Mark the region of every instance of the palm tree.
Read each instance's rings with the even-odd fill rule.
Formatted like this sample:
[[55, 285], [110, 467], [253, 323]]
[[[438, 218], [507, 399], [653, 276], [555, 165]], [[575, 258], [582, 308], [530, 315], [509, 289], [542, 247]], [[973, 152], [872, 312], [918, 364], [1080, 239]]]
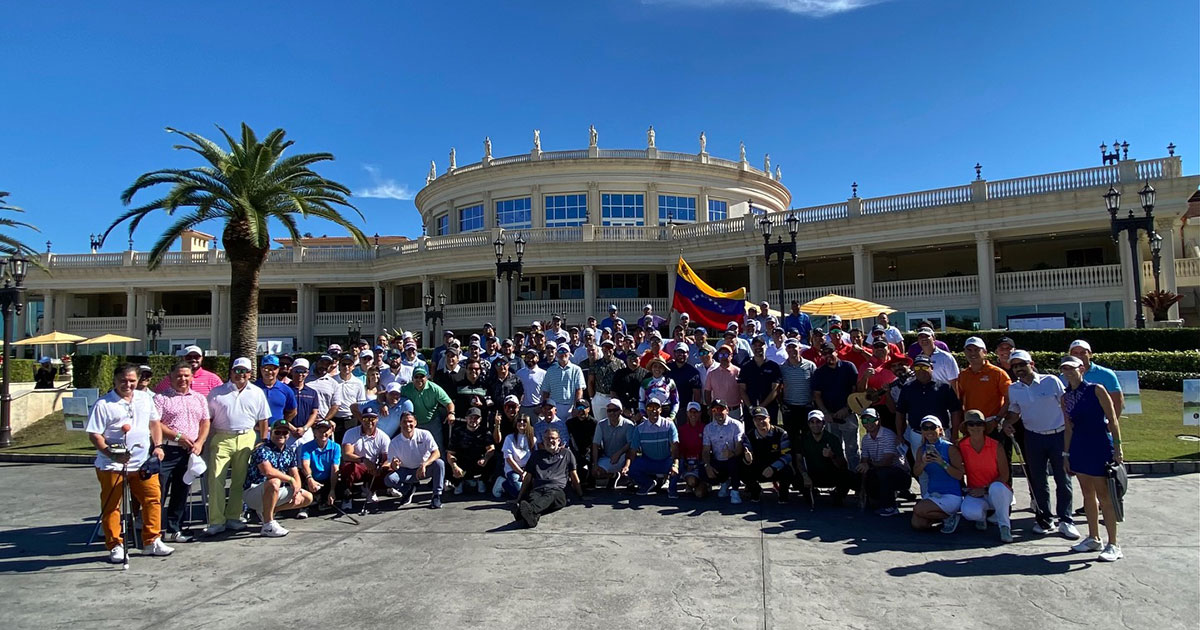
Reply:
[[[0, 233], [0, 254], [9, 255], [20, 254], [32, 260], [35, 264], [39, 264], [35, 250], [18, 239], [6, 234]], [[0, 217], [0, 228], [21, 227], [39, 231], [37, 227], [30, 224], [5, 217]], [[5, 199], [11, 193], [0, 191], [0, 212], [11, 212], [24, 213], [23, 209], [8, 204]]]
[[165, 183], [172, 186], [165, 196], [122, 213], [104, 233], [104, 239], [116, 226], [129, 219], [130, 237], [142, 220], [157, 209], [174, 216], [178, 209], [188, 209], [160, 237], [149, 253], [149, 268], [155, 269], [180, 234], [210, 220], [224, 220], [222, 236], [231, 270], [230, 287], [231, 352], [236, 356], [256, 356], [259, 280], [271, 243], [268, 227], [269, 219], [276, 219], [296, 242], [301, 238], [295, 216], [323, 218], [345, 228], [361, 248], [369, 245], [364, 233], [339, 212], [339, 206], [351, 209], [363, 220], [363, 214], [347, 200], [350, 190], [340, 183], [323, 178], [308, 167], [333, 158], [331, 153], [308, 153], [281, 157], [294, 142], [285, 140], [285, 130], [277, 129], [260, 141], [250, 127], [243, 122], [240, 143], [218, 126], [228, 145], [228, 151], [198, 134], [167, 128], [168, 133], [181, 133], [192, 145], [174, 145], [175, 149], [192, 151], [200, 155], [208, 164], [188, 169], [162, 169], [143, 174], [120, 195], [123, 203], [128, 206], [137, 192]]

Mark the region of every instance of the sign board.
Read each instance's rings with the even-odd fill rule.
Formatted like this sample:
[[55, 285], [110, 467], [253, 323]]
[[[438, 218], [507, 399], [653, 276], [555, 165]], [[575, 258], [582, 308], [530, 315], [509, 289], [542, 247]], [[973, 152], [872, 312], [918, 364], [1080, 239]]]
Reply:
[[1038, 313], [1034, 314], [1011, 315], [1007, 317], [1007, 326], [1009, 330], [1037, 330], [1060, 329], [1066, 328], [1066, 322], [1065, 313]]
[[259, 355], [272, 354], [291, 354], [294, 350], [294, 343], [293, 338], [268, 338], [266, 339], [258, 339], [256, 350]]
[[84, 431], [88, 420], [89, 412], [89, 404], [87, 398], [77, 397], [65, 398], [62, 401], [65, 426], [66, 430], [71, 431]]
[[1140, 397], [1140, 389], [1137, 372], [1135, 371], [1114, 371], [1117, 377], [1124, 397], [1124, 404], [1123, 415], [1134, 415], [1142, 413], [1142, 407]]
[[1200, 426], [1200, 379], [1187, 379], [1183, 381], [1183, 400], [1182, 405], [1184, 425]]

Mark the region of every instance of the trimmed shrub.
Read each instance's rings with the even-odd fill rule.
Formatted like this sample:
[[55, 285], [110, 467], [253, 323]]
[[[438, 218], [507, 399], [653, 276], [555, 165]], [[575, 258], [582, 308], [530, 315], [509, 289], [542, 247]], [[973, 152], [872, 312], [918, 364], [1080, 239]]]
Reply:
[[[102, 394], [112, 389], [112, 372], [120, 363], [127, 362], [137, 365], [148, 365], [153, 369], [154, 377], [151, 382], [155, 384], [168, 375], [171, 368], [180, 358], [168, 355], [139, 356], [135, 355], [126, 356], [118, 355], [81, 355], [74, 358], [74, 387], [79, 388], [97, 388]], [[209, 356], [204, 358], [202, 364], [204, 368], [220, 376], [226, 381], [231, 360], [228, 356]]]
[[1176, 372], [1154, 371], [1139, 371], [1139, 385], [1141, 389], [1159, 390], [1166, 391], [1182, 391], [1182, 381], [1188, 379], [1200, 379], [1200, 372]]
[[[1019, 348], [1031, 351], [1041, 351], [1065, 353], [1073, 340], [1082, 338], [1087, 340], [1097, 352], [1185, 351], [1200, 348], [1200, 329], [1194, 328], [1164, 329], [1143, 329], [1129, 328], [1107, 329], [1092, 328], [1088, 329], [1067, 329], [1032, 331], [1014, 331], [992, 330], [975, 333], [951, 332], [938, 332], [937, 338], [947, 344], [952, 351], [961, 351], [965, 340], [972, 336], [980, 336], [990, 348], [994, 348], [1000, 338], [1011, 337]], [[916, 332], [904, 334], [906, 345], [916, 342]]]
[[11, 382], [18, 383], [33, 382], [37, 366], [36, 360], [28, 359], [14, 359], [8, 358]]

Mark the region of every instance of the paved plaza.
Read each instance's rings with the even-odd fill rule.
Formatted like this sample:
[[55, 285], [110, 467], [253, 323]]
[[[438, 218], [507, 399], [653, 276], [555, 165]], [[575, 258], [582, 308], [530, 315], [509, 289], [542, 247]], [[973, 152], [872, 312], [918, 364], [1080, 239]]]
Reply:
[[1121, 538], [1127, 558], [1113, 565], [1094, 562], [1094, 554], [1074, 555], [1060, 537], [1033, 537], [1025, 487], [1017, 479], [1018, 512], [1014, 514], [1015, 544], [999, 545], [994, 525], [985, 535], [965, 522], [954, 535], [912, 533], [905, 517], [883, 518], [825, 504], [812, 513], [805, 504], [777, 505], [769, 492], [762, 504], [629, 497], [602, 492], [545, 519], [537, 530], [514, 530], [502, 503], [480, 498], [451, 497], [439, 512], [421, 503], [358, 518], [360, 525], [324, 518], [282, 521], [293, 533], [278, 540], [251, 534], [223, 535], [211, 542], [180, 544], [169, 559], [132, 556], [128, 573], [104, 561], [102, 543], [85, 547], [100, 500], [92, 467], [42, 464], [2, 464], [0, 470], [0, 594], [6, 603], [3, 628], [20, 628], [252, 628], [883, 628], [1069, 627], [1194, 628], [1200, 612], [1200, 475], [1133, 478]]

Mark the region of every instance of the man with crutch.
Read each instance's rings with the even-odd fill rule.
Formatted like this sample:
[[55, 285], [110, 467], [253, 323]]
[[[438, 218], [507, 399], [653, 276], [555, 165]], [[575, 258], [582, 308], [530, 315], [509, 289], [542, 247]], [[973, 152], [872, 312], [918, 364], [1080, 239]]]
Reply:
[[89, 417], [86, 429], [90, 440], [98, 452], [95, 462], [96, 472], [100, 485], [102, 505], [100, 519], [104, 532], [109, 561], [128, 567], [127, 544], [130, 532], [123, 525], [123, 518], [129, 515], [129, 492], [141, 506], [144, 521], [142, 535], [145, 552], [151, 555], [166, 556], [175, 551], [160, 540], [161, 502], [158, 474], [142, 476], [141, 472], [152, 457], [161, 462], [164, 454], [160, 445], [162, 438], [158, 412], [151, 395], [136, 391], [139, 373], [136, 365], [122, 364], [113, 371], [114, 389], [97, 401]]

